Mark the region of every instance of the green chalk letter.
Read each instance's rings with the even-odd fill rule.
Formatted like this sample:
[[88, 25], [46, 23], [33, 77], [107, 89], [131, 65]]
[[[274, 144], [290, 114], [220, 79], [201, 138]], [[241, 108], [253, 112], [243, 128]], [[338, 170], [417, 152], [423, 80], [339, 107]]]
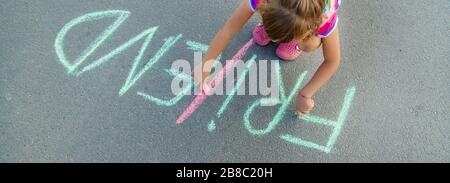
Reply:
[[[68, 71], [69, 74], [74, 74], [79, 77], [83, 73], [98, 67], [129, 48], [140, 40], [145, 39], [138, 54], [135, 58], [130, 72], [124, 84], [119, 92], [120, 96], [124, 95], [154, 64], [158, 62], [161, 57], [183, 36], [181, 35], [176, 36], [171, 36], [165, 39], [163, 46], [159, 50], [145, 65], [139, 72], [135, 71], [140, 63], [145, 52], [154, 35], [158, 29], [158, 27], [152, 27], [142, 32], [125, 43], [113, 50], [109, 53], [97, 60], [81, 69], [78, 68], [89, 56], [93, 54], [100, 45], [119, 28], [122, 23], [127, 19], [130, 14], [128, 11], [114, 10], [106, 11], [92, 13], [81, 16], [71, 21], [65, 25], [57, 36], [55, 43], [55, 47], [59, 60]], [[64, 52], [64, 39], [69, 31], [74, 27], [80, 24], [111, 17], [117, 17], [117, 20], [96, 38], [82, 53], [73, 63], [70, 63]]]
[[328, 137], [328, 141], [326, 145], [321, 145], [308, 141], [302, 139], [289, 134], [285, 134], [280, 136], [280, 138], [288, 142], [298, 145], [304, 146], [310, 148], [316, 149], [323, 152], [327, 153], [331, 152], [332, 149], [342, 129], [345, 122], [357, 88], [353, 86], [347, 89], [342, 106], [341, 110], [336, 121], [325, 119], [315, 116], [310, 115], [310, 116], [299, 117], [299, 119], [309, 122], [318, 124], [332, 127], [333, 129], [332, 134]]
[[[67, 70], [69, 74], [70, 73], [74, 72], [78, 67], [81, 64], [85, 61], [87, 57], [93, 53], [122, 23], [129, 17], [130, 13], [127, 11], [115, 10], [108, 11], [96, 12], [84, 15], [74, 19], [65, 25], [58, 34], [55, 41], [55, 49], [59, 60]], [[113, 18], [115, 17], [117, 18], [115, 22], [105, 29], [105, 31], [90, 44], [73, 63], [70, 63], [65, 54], [64, 49], [64, 40], [69, 31], [76, 26], [83, 23], [88, 22], [94, 21], [106, 18]]]
[[173, 69], [169, 70], [166, 69], [165, 72], [172, 76], [176, 79], [180, 79], [189, 83], [188, 85], [184, 86], [184, 87], [176, 96], [169, 100], [166, 100], [155, 97], [150, 95], [143, 92], [139, 92], [136, 94], [147, 100], [148, 102], [153, 103], [160, 106], [164, 106], [168, 107], [176, 105], [185, 95], [189, 94], [190, 91], [194, 85], [194, 83], [191, 76]]
[[[278, 61], [275, 66], [276, 66], [277, 82], [279, 85], [280, 91], [280, 95], [279, 99], [275, 98], [263, 98], [255, 101], [247, 110], [244, 115], [244, 125], [248, 131], [254, 135], [259, 136], [265, 135], [273, 130], [280, 123], [283, 118], [287, 110], [290, 103], [295, 97], [299, 90], [302, 83], [305, 78], [307, 71], [304, 72], [300, 75], [298, 80], [288, 97], [286, 97], [283, 81], [282, 80], [281, 71]], [[281, 105], [278, 111], [271, 121], [268, 124], [267, 128], [263, 129], [256, 129], [252, 126], [250, 121], [250, 117], [252, 113], [256, 107], [267, 106], [272, 106], [280, 104]]]

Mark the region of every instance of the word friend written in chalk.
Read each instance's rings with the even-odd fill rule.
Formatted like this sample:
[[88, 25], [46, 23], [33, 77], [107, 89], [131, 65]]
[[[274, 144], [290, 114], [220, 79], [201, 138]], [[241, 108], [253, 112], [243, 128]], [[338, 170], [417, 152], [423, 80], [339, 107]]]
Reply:
[[[123, 52], [129, 49], [140, 40], [144, 40], [138, 54], [134, 59], [129, 74], [118, 94], [122, 96], [135, 86], [138, 81], [143, 78], [148, 71], [152, 69], [175, 44], [182, 38], [182, 34], [166, 37], [161, 47], [145, 64], [143, 68], [139, 69], [138, 67], [143, 60], [146, 51], [159, 27], [150, 27], [131, 39], [102, 57], [83, 67], [80, 66], [88, 59], [125, 21], [131, 13], [123, 10], [110, 10], [106, 11], [96, 12], [83, 15], [72, 20], [64, 26], [58, 34], [55, 41], [55, 50], [60, 62], [71, 76], [79, 77], [85, 73], [101, 66], [110, 61]], [[262, 137], [273, 131], [278, 124], [282, 122], [286, 114], [294, 113], [292, 111], [288, 111], [288, 107], [294, 98], [307, 74], [306, 71], [300, 74], [294, 87], [289, 93], [286, 93], [279, 63], [275, 62], [274, 64], [277, 77], [277, 84], [280, 91], [280, 98], [261, 98], [254, 101], [247, 109], [243, 115], [243, 127], [256, 137]], [[339, 113], [336, 120], [330, 120], [315, 115], [299, 116], [295, 114], [300, 120], [332, 128], [332, 132], [329, 136], [325, 145], [315, 143], [290, 134], [283, 134], [279, 136], [279, 139], [292, 144], [318, 150], [325, 153], [329, 153], [336, 142], [345, 122], [356, 91], [356, 86], [351, 86], [347, 90]], [[64, 46], [66, 36], [73, 28], [84, 23], [101, 20], [106, 18], [116, 18], [116, 20], [101, 33], [74, 61], [70, 61], [66, 56]], [[184, 89], [171, 99], [162, 99], [147, 93], [139, 91], [135, 94], [152, 104], [163, 107], [171, 107], [177, 105], [181, 100], [190, 90], [194, 86], [191, 75], [172, 69], [163, 69], [167, 75], [189, 83]], [[252, 115], [256, 108], [267, 106], [276, 106], [280, 106], [278, 111], [268, 124], [265, 129], [257, 129], [252, 126]], [[255, 60], [257, 56], [253, 55], [246, 65], [246, 68], [232, 90], [232, 93], [225, 100], [216, 114], [216, 119], [220, 119], [224, 115], [237, 92], [243, 83], [251, 67], [255, 65]], [[206, 99], [206, 95], [199, 95], [193, 101], [179, 117], [175, 122], [179, 124], [188, 119]], [[207, 45], [194, 41], [186, 41], [187, 49], [195, 51], [206, 52], [208, 48]], [[242, 59], [246, 54], [247, 50], [254, 44], [251, 39], [244, 47], [239, 50], [234, 59]], [[219, 71], [223, 74], [218, 74], [214, 82], [220, 82], [227, 73], [233, 66], [235, 62], [232, 61], [225, 66], [225, 71]], [[182, 171], [182, 176], [209, 176], [204, 171], [201, 175], [198, 171], [190, 174]], [[207, 129], [210, 132], [215, 131], [217, 127], [214, 119], [209, 122]]]

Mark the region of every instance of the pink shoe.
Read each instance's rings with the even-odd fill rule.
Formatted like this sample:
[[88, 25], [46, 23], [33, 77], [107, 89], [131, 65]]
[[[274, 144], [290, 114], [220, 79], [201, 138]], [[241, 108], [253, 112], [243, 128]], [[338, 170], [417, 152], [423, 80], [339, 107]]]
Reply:
[[303, 51], [299, 48], [297, 40], [294, 40], [288, 43], [280, 43], [276, 51], [277, 56], [283, 60], [288, 61], [292, 61], [296, 59], [303, 54]]
[[265, 30], [263, 25], [262, 24], [258, 24], [255, 28], [253, 32], [253, 38], [256, 43], [261, 46], [265, 46], [269, 44], [271, 41], [271, 40]]

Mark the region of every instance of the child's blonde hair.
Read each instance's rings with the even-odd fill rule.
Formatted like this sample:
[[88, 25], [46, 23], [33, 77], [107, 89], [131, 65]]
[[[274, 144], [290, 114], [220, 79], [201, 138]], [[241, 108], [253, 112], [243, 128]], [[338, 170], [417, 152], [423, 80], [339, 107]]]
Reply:
[[308, 39], [315, 34], [318, 27], [322, 24], [323, 10], [328, 3], [328, 0], [269, 0], [267, 1], [263, 1], [258, 8], [258, 10], [262, 16], [262, 21], [266, 31], [271, 39], [282, 42], [289, 42], [295, 39], [298, 39], [302, 41]]

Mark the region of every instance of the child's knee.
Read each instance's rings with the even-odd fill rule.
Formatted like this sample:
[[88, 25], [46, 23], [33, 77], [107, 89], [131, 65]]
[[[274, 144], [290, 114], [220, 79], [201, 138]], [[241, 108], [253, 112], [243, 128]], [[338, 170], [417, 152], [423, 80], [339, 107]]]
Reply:
[[301, 48], [304, 52], [309, 53], [313, 52], [320, 48], [320, 44], [316, 44], [318, 45], [306, 45], [301, 47], [303, 48]]
[[316, 51], [319, 47], [320, 49], [321, 43], [321, 39], [319, 38], [315, 39], [317, 38], [311, 38], [311, 39], [305, 42], [301, 43], [300, 44], [301, 49], [305, 52], [309, 52], [308, 53]]

